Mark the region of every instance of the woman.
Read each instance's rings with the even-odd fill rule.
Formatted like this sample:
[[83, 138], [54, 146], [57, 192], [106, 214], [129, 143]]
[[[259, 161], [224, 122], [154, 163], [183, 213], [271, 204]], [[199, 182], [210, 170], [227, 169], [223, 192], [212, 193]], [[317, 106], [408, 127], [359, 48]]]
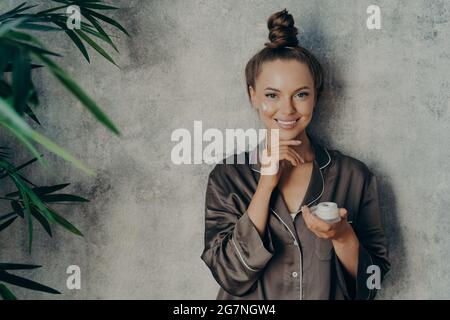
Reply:
[[[278, 157], [278, 171], [273, 174], [261, 174], [264, 167], [260, 151], [245, 152], [246, 164], [230, 164], [226, 161], [215, 166], [209, 176], [206, 194], [205, 213], [205, 247], [201, 257], [221, 287], [216, 299], [373, 299], [384, 276], [390, 267], [378, 196], [377, 183], [373, 174], [363, 162], [334, 150], [328, 150], [306, 131], [323, 85], [322, 66], [309, 51], [298, 45], [297, 32], [292, 16], [285, 9], [272, 15], [268, 21], [270, 42], [247, 63], [246, 70], [247, 91], [250, 101], [268, 130], [278, 129], [279, 143], [275, 146], [267, 142], [265, 151]], [[310, 207], [324, 201], [337, 202], [341, 221], [330, 224], [311, 213]]]

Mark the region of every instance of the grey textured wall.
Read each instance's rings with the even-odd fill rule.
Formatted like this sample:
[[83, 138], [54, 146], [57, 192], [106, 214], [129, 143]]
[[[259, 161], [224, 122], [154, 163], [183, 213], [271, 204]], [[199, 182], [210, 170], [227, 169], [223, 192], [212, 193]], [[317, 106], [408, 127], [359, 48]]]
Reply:
[[[60, 297], [13, 288], [21, 298], [101, 299], [105, 298], [170, 299], [215, 298], [218, 287], [200, 257], [203, 246], [204, 190], [211, 165], [173, 165], [170, 160], [172, 130], [183, 127], [193, 131], [193, 120], [202, 120], [204, 128], [248, 128], [260, 125], [246, 98], [243, 73], [247, 60], [262, 47], [267, 37], [266, 20], [271, 13], [286, 8], [293, 14], [301, 34], [300, 41], [315, 52], [328, 70], [327, 91], [317, 110], [311, 130], [327, 145], [364, 161], [378, 176], [390, 245], [392, 267], [379, 298], [392, 299], [450, 298], [449, 252], [450, 132], [449, 128], [450, 62], [450, 3], [446, 1], [303, 1], [114, 1], [124, 8], [115, 15], [134, 36], [130, 39], [122, 35], [118, 43], [122, 54], [116, 55], [120, 70], [94, 54], [91, 65], [83, 61], [71, 43], [61, 35], [55, 35], [48, 44], [66, 55], [60, 61], [107, 112], [123, 131], [119, 139], [101, 126], [43, 69], [36, 73], [43, 106], [36, 112], [43, 124], [45, 133], [97, 171], [98, 177], [89, 177], [62, 160], [46, 152], [52, 168], [48, 169], [36, 165], [25, 171], [37, 184], [71, 183], [69, 191], [89, 198], [92, 202], [82, 205], [57, 207], [87, 235], [81, 239], [58, 227], [52, 240], [39, 228], [35, 228], [34, 250], [30, 256], [26, 251], [26, 225], [18, 221], [6, 232], [0, 233], [0, 260], [43, 264], [41, 271], [19, 273], [62, 290]], [[80, 265], [82, 273], [82, 290], [65, 290], [66, 267], [72, 264]], [[366, 29], [366, 7], [374, 3], [381, 7], [382, 30]], [[12, 140], [1, 131], [0, 144], [14, 145]], [[20, 2], [3, 0], [0, 6], [2, 10]], [[16, 157], [24, 161], [32, 156], [21, 151]], [[1, 194], [11, 190], [10, 185], [0, 185]]]

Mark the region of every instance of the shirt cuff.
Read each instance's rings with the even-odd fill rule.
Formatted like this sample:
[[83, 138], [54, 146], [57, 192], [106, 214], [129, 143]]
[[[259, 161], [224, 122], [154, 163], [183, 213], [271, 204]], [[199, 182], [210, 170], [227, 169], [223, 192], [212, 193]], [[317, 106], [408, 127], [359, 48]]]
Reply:
[[373, 275], [367, 267], [374, 265], [372, 257], [369, 252], [362, 244], [359, 245], [358, 262], [358, 266], [356, 279], [352, 278], [350, 274], [345, 269], [337, 256], [335, 256], [335, 264], [338, 281], [341, 288], [346, 299], [353, 300], [368, 300], [372, 299], [376, 296], [377, 290], [376, 288], [369, 288], [367, 281], [370, 276]]
[[263, 268], [273, 255], [274, 251], [272, 236], [269, 227], [267, 226], [263, 237], [261, 237], [256, 227], [248, 215], [247, 210], [239, 219], [235, 226], [233, 233], [233, 238], [234, 244], [240, 259], [247, 268], [253, 271], [257, 271]]

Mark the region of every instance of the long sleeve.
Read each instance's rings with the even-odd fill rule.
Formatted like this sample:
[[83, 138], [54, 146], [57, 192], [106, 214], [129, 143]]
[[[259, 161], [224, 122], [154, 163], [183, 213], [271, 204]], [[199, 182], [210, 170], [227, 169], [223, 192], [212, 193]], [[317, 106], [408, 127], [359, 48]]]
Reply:
[[337, 274], [345, 295], [349, 299], [354, 299], [358, 300], [365, 299], [374, 299], [377, 293], [378, 289], [376, 285], [376, 277], [374, 273], [379, 271], [379, 276], [380, 284], [384, 277], [391, 267], [388, 258], [387, 240], [385, 236], [382, 213], [380, 209], [379, 198], [376, 177], [369, 171], [364, 182], [364, 188], [357, 217], [354, 220], [354, 229], [359, 241], [358, 267], [356, 279], [352, 279], [342, 265], [338, 258], [335, 259], [335, 265], [337, 270]]
[[268, 226], [262, 239], [246, 211], [246, 207], [233, 188], [235, 184], [227, 174], [225, 168], [226, 164], [217, 164], [209, 176], [206, 193], [205, 206], [205, 245], [201, 258], [209, 268], [218, 284], [226, 291], [232, 295], [239, 296], [245, 295], [251, 289], [258, 279], [267, 263], [273, 255], [274, 251], [271, 234]]

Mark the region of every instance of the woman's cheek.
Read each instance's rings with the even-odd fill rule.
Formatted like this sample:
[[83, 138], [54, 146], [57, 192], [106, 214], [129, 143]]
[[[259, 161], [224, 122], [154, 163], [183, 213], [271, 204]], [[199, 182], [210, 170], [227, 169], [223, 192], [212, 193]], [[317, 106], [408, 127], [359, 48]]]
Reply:
[[275, 114], [277, 109], [275, 105], [269, 104], [265, 102], [262, 102], [260, 106], [260, 109], [263, 115], [267, 117], [272, 117], [274, 113]]
[[272, 118], [276, 111], [276, 108], [273, 107], [266, 103], [262, 103], [260, 106], [260, 116], [261, 120], [265, 123], [266, 127], [270, 128], [273, 126], [272, 122]]

